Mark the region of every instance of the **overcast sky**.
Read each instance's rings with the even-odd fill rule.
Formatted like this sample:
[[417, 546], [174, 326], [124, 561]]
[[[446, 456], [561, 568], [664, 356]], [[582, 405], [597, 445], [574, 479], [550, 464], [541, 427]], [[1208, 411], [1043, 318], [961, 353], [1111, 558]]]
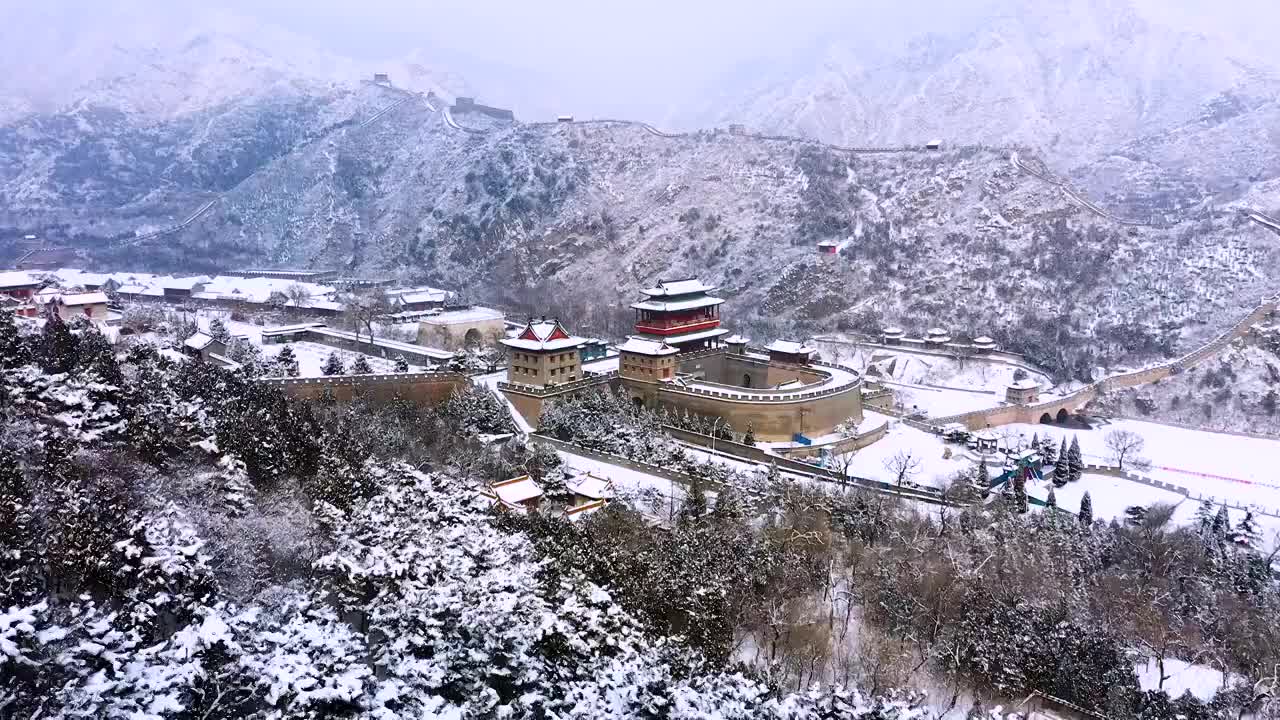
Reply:
[[[360, 3], [289, 0], [261, 4], [245, 0], [225, 0], [241, 12], [260, 17], [318, 39], [339, 52], [371, 59], [398, 57], [415, 50], [466, 76], [481, 94], [496, 95], [492, 101], [519, 103], [521, 86], [537, 82], [547, 105], [591, 103], [590, 114], [647, 111], [651, 118], [665, 103], [678, 101], [741, 65], [769, 58], [783, 61], [833, 38], [856, 45], [888, 44], [918, 33], [923, 24], [938, 25], [947, 16], [927, 2], [890, 3], [879, 0], [795, 0], [759, 2], [732, 0], [649, 0], [645, 2], [602, 2], [598, 0], [468, 0], [449, 2], [398, 0], [365, 0]], [[962, 16], [952, 3], [941, 3], [948, 14]], [[970, 0], [968, 13], [987, 0]]]
[[[1049, 3], [1136, 4], [1183, 27], [1209, 31], [1233, 24], [1232, 33], [1261, 37], [1268, 46], [1280, 23], [1276, 0], [1039, 0], [654, 0], [626, 2], [602, 0], [121, 0], [0, 0], [0, 62], [21, 68], [16, 74], [38, 78], [21, 63], [44, 63], [44, 82], [49, 84], [56, 62], [66, 56], [59, 44], [75, 33], [98, 31], [97, 43], [147, 42], [141, 26], [152, 24], [152, 37], [172, 37], [187, 29], [181, 20], [168, 29], [154, 17], [196, 14], [219, 8], [308, 37], [318, 49], [375, 63], [400, 59], [415, 50], [421, 60], [463, 76], [482, 100], [529, 109], [521, 115], [567, 112], [598, 116], [617, 113], [661, 122], [665, 108], [698, 99], [698, 94], [713, 93], [728, 72], [744, 85], [752, 76], [789, 63], [812, 63], [817, 54], [834, 43], [844, 55], [871, 59], [925, 32], [965, 32], [981, 27], [993, 5], [1015, 13]], [[75, 61], [92, 65], [92, 50], [75, 55]], [[53, 53], [52, 62], [36, 57], [42, 51]]]

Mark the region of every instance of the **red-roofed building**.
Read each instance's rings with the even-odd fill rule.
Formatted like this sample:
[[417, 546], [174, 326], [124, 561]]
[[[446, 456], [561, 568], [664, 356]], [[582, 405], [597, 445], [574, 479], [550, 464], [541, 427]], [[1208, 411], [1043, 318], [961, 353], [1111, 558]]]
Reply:
[[501, 341], [510, 351], [508, 382], [536, 386], [545, 386], [573, 382], [582, 378], [580, 351], [587, 339], [571, 335], [558, 320], [544, 318], [537, 321], [530, 320], [516, 336]]
[[729, 333], [720, 327], [719, 307], [724, 301], [708, 294], [716, 289], [696, 279], [659, 282], [655, 287], [640, 290], [646, 298], [630, 306], [636, 311], [635, 331], [641, 339], [665, 343], [682, 351], [700, 349], [712, 346], [719, 337]]

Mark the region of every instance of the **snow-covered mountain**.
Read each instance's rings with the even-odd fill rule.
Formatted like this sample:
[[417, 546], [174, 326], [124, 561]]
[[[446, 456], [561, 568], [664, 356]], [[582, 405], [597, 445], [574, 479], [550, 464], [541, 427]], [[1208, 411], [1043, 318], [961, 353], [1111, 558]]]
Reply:
[[1277, 94], [1277, 56], [1205, 31], [1186, 14], [1166, 15], [1159, 8], [1132, 0], [1046, 0], [1042, 2], [996, 2], [979, 19], [959, 29], [933, 28], [896, 51], [870, 50], [842, 37], [829, 41], [811, 55], [778, 68], [746, 87], [732, 82], [684, 120], [693, 126], [740, 121], [764, 131], [797, 133], [827, 141], [853, 145], [918, 143], [934, 137], [961, 143], [1021, 143], [1042, 149], [1056, 165], [1076, 166], [1141, 137], [1162, 133], [1199, 118], [1210, 104], [1225, 94], [1255, 100]]
[[416, 90], [451, 94], [466, 88], [460, 76], [433, 65], [422, 53], [377, 66], [328, 52], [310, 40], [275, 26], [197, 3], [160, 3], [153, 0], [122, 0], [109, 3], [12, 3], [0, 8], [0, 78], [0, 121], [11, 120], [31, 111], [53, 113], [79, 107], [110, 108], [148, 120], [173, 118], [207, 111], [232, 102], [252, 104], [267, 99], [323, 95], [368, 79], [373, 71], [392, 72], [399, 83]]

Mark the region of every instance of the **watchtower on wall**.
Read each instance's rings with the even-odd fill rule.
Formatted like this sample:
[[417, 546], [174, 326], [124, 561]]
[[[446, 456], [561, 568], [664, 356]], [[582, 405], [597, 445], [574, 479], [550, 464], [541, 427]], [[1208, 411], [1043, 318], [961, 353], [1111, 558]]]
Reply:
[[625, 380], [655, 381], [670, 380], [675, 377], [677, 365], [676, 360], [679, 350], [662, 341], [648, 340], [633, 336], [617, 347], [620, 355], [619, 374]]
[[716, 289], [696, 279], [659, 282], [655, 287], [640, 290], [645, 299], [631, 305], [636, 312], [635, 330], [638, 338], [667, 345], [682, 351], [698, 350], [714, 346], [718, 338], [729, 333], [720, 326], [719, 306], [725, 301], [710, 294]]
[[575, 382], [582, 377], [580, 350], [586, 342], [585, 338], [572, 336], [557, 319], [543, 319], [536, 321], [530, 320], [516, 337], [502, 340], [502, 344], [509, 348], [511, 357], [508, 374], [508, 382], [540, 387]]

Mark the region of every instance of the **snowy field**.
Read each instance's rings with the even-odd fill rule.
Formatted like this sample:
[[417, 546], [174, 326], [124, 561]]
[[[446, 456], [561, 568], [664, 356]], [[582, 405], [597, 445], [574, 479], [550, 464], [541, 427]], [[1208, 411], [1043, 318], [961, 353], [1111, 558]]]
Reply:
[[[899, 453], [909, 453], [920, 461], [919, 471], [912, 477], [913, 481], [921, 485], [941, 487], [946, 479], [958, 472], [972, 467], [973, 463], [958, 455], [963, 449], [956, 445], [947, 445], [938, 436], [910, 427], [896, 419], [867, 410], [865, 416], [876, 421], [889, 423], [889, 430], [883, 438], [855, 453], [847, 474], [890, 482], [896, 479], [890, 471], [886, 469], [885, 462]], [[951, 447], [953, 458], [944, 458], [945, 449]]]
[[1164, 683], [1161, 687], [1159, 666], [1154, 659], [1135, 666], [1141, 688], [1145, 690], [1154, 690], [1161, 689], [1172, 698], [1180, 697], [1184, 692], [1190, 691], [1195, 697], [1205, 701], [1211, 700], [1214, 695], [1226, 685], [1224, 673], [1207, 666], [1188, 663], [1180, 660], [1167, 658], [1164, 662]]
[[[1053, 488], [1057, 505], [1066, 511], [1078, 512], [1081, 499], [1086, 491], [1090, 494], [1095, 519], [1107, 521], [1114, 519], [1124, 521], [1126, 508], [1135, 505], [1149, 506], [1156, 503], [1177, 506], [1173, 519], [1175, 523], [1184, 524], [1191, 520], [1199, 503], [1174, 492], [1104, 475], [1084, 474], [1079, 481], [1070, 483], [1060, 488]], [[1028, 485], [1028, 495], [1045, 501], [1053, 482], [1046, 480]]]
[[911, 385], [890, 381], [881, 381], [894, 392], [895, 401], [905, 412], [912, 413], [920, 412], [929, 417], [938, 417], [954, 415], [997, 407], [1003, 400], [1003, 394], [985, 391], [974, 391]]
[[1010, 429], [1028, 437], [1037, 432], [1042, 438], [1047, 434], [1060, 443], [1063, 437], [1078, 437], [1087, 462], [1112, 464], [1113, 459], [1105, 443], [1105, 435], [1114, 428], [1136, 432], [1146, 443], [1141, 455], [1152, 462], [1152, 468], [1144, 473], [1155, 479], [1185, 488], [1194, 496], [1259, 506], [1280, 514], [1280, 476], [1275, 469], [1276, 458], [1280, 458], [1280, 441], [1252, 438], [1172, 427], [1139, 421], [1121, 420], [1089, 430], [1076, 430], [1040, 425], [1010, 425]]
[[[264, 357], [274, 357], [285, 347], [291, 347], [299, 364], [299, 377], [319, 377], [323, 375], [321, 369], [330, 354], [336, 352], [349, 372], [352, 364], [356, 358], [363, 355], [368, 363], [373, 373], [388, 373], [395, 372], [395, 361], [345, 350], [337, 349], [323, 344], [306, 341], [299, 341], [286, 344], [271, 344], [262, 346]], [[422, 366], [409, 365], [409, 370], [415, 372], [425, 370]]]

